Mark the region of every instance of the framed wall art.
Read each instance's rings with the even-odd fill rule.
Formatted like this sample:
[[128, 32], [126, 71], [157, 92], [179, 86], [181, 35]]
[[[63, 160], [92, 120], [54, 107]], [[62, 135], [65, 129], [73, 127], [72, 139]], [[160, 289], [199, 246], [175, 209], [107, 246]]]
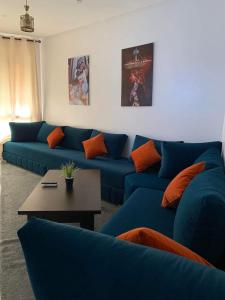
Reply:
[[69, 104], [74, 105], [89, 105], [89, 56], [77, 56], [79, 57], [69, 58], [68, 61], [68, 70], [69, 90]]
[[153, 75], [153, 65], [154, 43], [128, 48], [122, 50], [122, 85], [121, 102], [121, 106], [152, 106]]

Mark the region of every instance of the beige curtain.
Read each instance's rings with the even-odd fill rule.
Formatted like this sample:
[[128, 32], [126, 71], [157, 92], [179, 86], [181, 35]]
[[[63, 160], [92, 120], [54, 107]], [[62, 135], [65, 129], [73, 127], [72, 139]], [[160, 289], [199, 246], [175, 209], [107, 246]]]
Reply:
[[41, 119], [41, 114], [40, 93], [38, 69], [39, 71], [39, 43], [27, 41], [26, 39], [18, 40], [12, 37], [8, 39], [0, 37], [0, 140], [4, 138], [8, 133], [8, 121], [35, 121]]

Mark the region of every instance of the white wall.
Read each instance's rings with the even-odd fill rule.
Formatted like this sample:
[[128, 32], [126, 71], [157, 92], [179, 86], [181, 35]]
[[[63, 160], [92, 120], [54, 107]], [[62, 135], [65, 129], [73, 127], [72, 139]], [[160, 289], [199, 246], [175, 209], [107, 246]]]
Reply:
[[[140, 134], [165, 139], [183, 139], [187, 141], [203, 141], [221, 139], [222, 128], [225, 109], [225, 38], [224, 34], [225, 22], [225, 0], [168, 0], [162, 4], [96, 24], [48, 38], [45, 42], [45, 116], [47, 121], [58, 124], [68, 124], [79, 127], [86, 127], [102, 129], [107, 131], [128, 133], [132, 137], [136, 134]], [[153, 102], [153, 107], [121, 107], [121, 49], [151, 42], [155, 43], [154, 81]], [[72, 106], [68, 104], [67, 61], [69, 57], [76, 56], [90, 54], [90, 106]]]
[[224, 117], [224, 121], [222, 135], [223, 149], [222, 148], [223, 151], [223, 155], [224, 161], [225, 163], [225, 115]]

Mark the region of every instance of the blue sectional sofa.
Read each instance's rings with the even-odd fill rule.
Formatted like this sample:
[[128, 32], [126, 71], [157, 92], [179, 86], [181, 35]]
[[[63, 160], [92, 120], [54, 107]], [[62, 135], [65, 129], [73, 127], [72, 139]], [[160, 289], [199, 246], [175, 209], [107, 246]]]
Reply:
[[10, 123], [11, 127], [12, 137], [11, 141], [4, 144], [3, 149], [3, 159], [11, 163], [41, 175], [43, 175], [50, 169], [59, 169], [63, 163], [70, 161], [74, 161], [77, 166], [81, 168], [87, 168], [100, 169], [101, 173], [101, 187], [102, 199], [118, 204], [123, 202], [124, 190], [124, 180], [126, 175], [134, 172], [134, 167], [129, 159], [122, 157], [122, 153], [128, 136], [121, 134], [114, 134], [104, 133], [105, 140], [109, 155], [102, 157], [97, 157], [91, 160], [85, 158], [82, 142], [99, 133], [95, 130], [89, 129], [74, 128], [67, 126], [63, 127], [65, 136], [61, 144], [55, 149], [49, 149], [47, 142], [47, 137], [54, 128], [58, 127], [44, 122], [27, 123]]
[[[59, 300], [63, 299], [72, 300], [80, 299], [85, 300], [93, 299], [100, 300], [122, 299], [185, 300], [225, 300], [225, 181], [224, 164], [221, 154], [221, 142], [203, 143], [189, 143], [163, 142], [157, 141], [162, 158], [161, 164], [153, 167], [143, 173], [127, 172], [124, 181], [124, 203], [98, 233], [38, 219], [34, 219], [27, 223], [18, 233], [23, 249], [33, 289], [37, 299]], [[146, 227], [151, 228], [171, 238], [199, 254], [216, 267], [210, 268], [171, 253], [119, 240], [115, 236], [137, 227]], [[184, 192], [177, 208], [167, 209], [161, 207], [162, 197], [167, 186], [177, 172], [190, 165], [204, 160], [206, 166], [205, 170], [193, 179]], [[133, 148], [146, 142], [147, 138], [136, 136]], [[132, 164], [127, 159], [126, 164]]]
[[[75, 128], [68, 126], [62, 126], [65, 136], [61, 144], [55, 149], [49, 149], [47, 142], [47, 136], [58, 126], [49, 124], [44, 122], [22, 123], [10, 122], [11, 132], [11, 141], [7, 142], [3, 145], [3, 159], [8, 162], [41, 175], [43, 175], [50, 169], [59, 169], [63, 163], [70, 161], [74, 161], [77, 166], [81, 168], [87, 168], [100, 169], [101, 173], [101, 191], [102, 199], [117, 204], [123, 204], [125, 180], [132, 181], [132, 178], [126, 179], [126, 175], [135, 173], [134, 166], [130, 159], [122, 156], [127, 137], [125, 134], [118, 134], [104, 133], [105, 141], [109, 154], [105, 156], [100, 156], [90, 160], [85, 159], [82, 141], [86, 140], [97, 135], [100, 131], [89, 129]], [[151, 174], [151, 181], [153, 180], [153, 186], [156, 187], [158, 182], [159, 189], [164, 189], [170, 180], [158, 179], [158, 171], [159, 165], [147, 171]], [[148, 138], [137, 135], [134, 143], [133, 150], [146, 142]], [[161, 141], [154, 140], [158, 151], [161, 153]], [[140, 182], [145, 182], [145, 173]], [[146, 179], [148, 182], [148, 175]]]

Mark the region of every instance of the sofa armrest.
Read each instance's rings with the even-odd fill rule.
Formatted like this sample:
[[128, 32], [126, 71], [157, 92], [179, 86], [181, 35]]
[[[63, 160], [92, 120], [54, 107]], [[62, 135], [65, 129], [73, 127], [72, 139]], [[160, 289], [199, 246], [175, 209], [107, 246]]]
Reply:
[[106, 300], [125, 299], [134, 300], [138, 299], [145, 300], [172, 300], [179, 299], [197, 300], [201, 299], [208, 300], [216, 299], [220, 300], [225, 299], [225, 274], [217, 269], [206, 267], [183, 258], [169, 253], [120, 240], [106, 235], [70, 226], [43, 220], [33, 219], [17, 232], [22, 245], [33, 290], [37, 300], [91, 300]]
[[2, 158], [3, 147], [6, 142], [10, 141], [10, 136], [6, 137], [5, 138], [0, 140], [0, 160], [1, 162]]

